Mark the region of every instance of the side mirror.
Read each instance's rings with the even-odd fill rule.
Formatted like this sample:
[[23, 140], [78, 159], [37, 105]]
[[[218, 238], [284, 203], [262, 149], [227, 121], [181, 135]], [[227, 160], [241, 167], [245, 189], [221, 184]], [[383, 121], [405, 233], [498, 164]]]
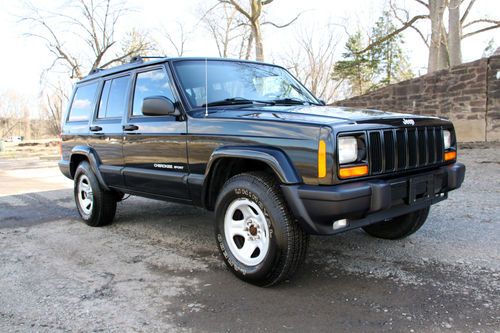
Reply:
[[323, 100], [320, 100], [321, 103], [324, 107], [326, 104], [327, 103]]
[[177, 116], [181, 113], [176, 109], [174, 104], [169, 98], [162, 96], [152, 96], [144, 98], [142, 107], [142, 111], [143, 115], [150, 116]]

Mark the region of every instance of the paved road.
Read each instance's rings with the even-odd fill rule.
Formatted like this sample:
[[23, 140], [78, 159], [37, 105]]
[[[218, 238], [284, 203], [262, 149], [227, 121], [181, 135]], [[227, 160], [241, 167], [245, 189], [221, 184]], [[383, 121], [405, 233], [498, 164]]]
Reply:
[[371, 238], [359, 230], [331, 237], [312, 237], [307, 262], [295, 279], [271, 289], [262, 289], [240, 282], [226, 270], [218, 255], [213, 234], [211, 214], [195, 208], [132, 197], [119, 204], [116, 223], [106, 228], [89, 228], [79, 221], [72, 199], [71, 181], [64, 179], [50, 163], [28, 158], [22, 161], [0, 160], [0, 331], [117, 331], [203, 331], [210, 332], [271, 331], [325, 331], [358, 332], [390, 330], [400, 332], [500, 332], [500, 149], [465, 149], [460, 156], [469, 169], [462, 189], [450, 195], [450, 199], [433, 208], [428, 221], [418, 233], [405, 240], [385, 241]]

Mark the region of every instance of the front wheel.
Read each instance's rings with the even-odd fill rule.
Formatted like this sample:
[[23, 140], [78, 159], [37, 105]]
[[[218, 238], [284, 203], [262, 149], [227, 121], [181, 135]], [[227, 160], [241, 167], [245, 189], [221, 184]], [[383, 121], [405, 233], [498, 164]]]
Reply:
[[363, 230], [373, 237], [388, 239], [399, 239], [404, 238], [416, 232], [425, 222], [428, 216], [430, 209], [430, 205], [429, 207], [397, 217], [371, 225], [362, 228]]
[[216, 238], [220, 251], [227, 266], [236, 276], [245, 281], [260, 286], [270, 286], [291, 277], [303, 261], [305, 257], [308, 243], [308, 236], [300, 227], [286, 205], [276, 181], [272, 176], [265, 173], [245, 173], [233, 177], [226, 182], [217, 200], [215, 213], [216, 217], [215, 228]]

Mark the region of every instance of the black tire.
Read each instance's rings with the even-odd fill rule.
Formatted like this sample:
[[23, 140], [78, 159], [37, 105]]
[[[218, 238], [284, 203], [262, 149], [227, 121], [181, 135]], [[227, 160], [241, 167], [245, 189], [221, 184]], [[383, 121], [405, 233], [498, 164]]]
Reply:
[[[93, 227], [98, 227], [111, 224], [116, 213], [117, 199], [116, 195], [114, 192], [103, 190], [98, 181], [90, 165], [87, 161], [83, 161], [78, 166], [75, 173], [74, 182], [74, 195], [76, 206], [81, 217], [86, 224]], [[85, 195], [79, 186], [81, 181], [90, 187], [91, 195], [84, 198], [92, 197], [92, 202], [90, 205], [82, 204], [82, 201]]]
[[[234, 176], [225, 183], [217, 199], [215, 213], [215, 234], [219, 249], [228, 268], [239, 278], [247, 282], [260, 286], [271, 286], [291, 277], [296, 271], [305, 258], [307, 250], [309, 237], [301, 228], [287, 206], [282, 195], [277, 182], [273, 176], [263, 172], [247, 173]], [[255, 265], [250, 266], [238, 260], [228, 244], [224, 230], [226, 210], [237, 200], [249, 201], [252, 205], [256, 204], [263, 214], [264, 220], [268, 228], [268, 249], [261, 262]]]
[[399, 239], [404, 238], [416, 232], [425, 222], [428, 216], [430, 210], [430, 206], [423, 209], [400, 216], [387, 221], [383, 221], [369, 226], [363, 227], [363, 230], [374, 237], [385, 239]]

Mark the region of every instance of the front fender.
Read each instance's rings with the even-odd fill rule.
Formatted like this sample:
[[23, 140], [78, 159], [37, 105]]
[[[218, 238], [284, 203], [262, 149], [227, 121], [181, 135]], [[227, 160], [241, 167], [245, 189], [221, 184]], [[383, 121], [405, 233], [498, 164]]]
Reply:
[[215, 150], [212, 154], [207, 164], [205, 172], [205, 180], [206, 182], [213, 166], [218, 159], [223, 158], [240, 158], [256, 160], [266, 163], [275, 173], [283, 184], [297, 184], [302, 182], [301, 178], [297, 173], [292, 163], [284, 152], [278, 149], [263, 147], [238, 147], [232, 146], [230, 147], [222, 147]]

